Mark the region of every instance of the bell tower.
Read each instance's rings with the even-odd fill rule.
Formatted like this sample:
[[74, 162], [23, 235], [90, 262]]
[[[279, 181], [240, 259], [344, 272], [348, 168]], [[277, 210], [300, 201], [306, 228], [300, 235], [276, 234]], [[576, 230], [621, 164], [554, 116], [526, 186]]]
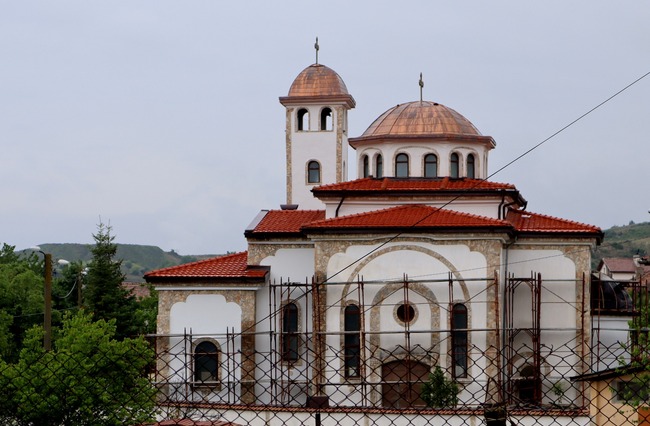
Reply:
[[347, 138], [348, 110], [355, 108], [355, 100], [348, 92], [344, 82], [336, 72], [317, 62], [304, 69], [294, 80], [287, 96], [278, 98], [280, 102], [286, 109], [286, 204], [297, 205], [299, 209], [323, 209], [325, 204], [312, 196], [311, 189], [316, 186], [347, 181], [348, 136]]

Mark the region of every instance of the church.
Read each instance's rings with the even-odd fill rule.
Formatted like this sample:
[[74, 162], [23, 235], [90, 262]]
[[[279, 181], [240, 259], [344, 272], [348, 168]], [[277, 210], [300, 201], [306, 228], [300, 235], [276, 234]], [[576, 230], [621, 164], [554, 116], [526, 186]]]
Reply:
[[[583, 389], [568, 378], [591, 370], [590, 275], [591, 249], [604, 238], [599, 227], [535, 213], [514, 184], [489, 181], [489, 154], [497, 145], [460, 113], [445, 105], [421, 99], [396, 105], [379, 116], [360, 136], [348, 137], [348, 112], [357, 105], [339, 74], [317, 62], [300, 72], [279, 102], [286, 108], [286, 200], [275, 209], [261, 210], [244, 231], [248, 249], [242, 252], [148, 272], [144, 278], [159, 291], [157, 377], [170, 401], [178, 405], [212, 404], [224, 418], [230, 407], [240, 413], [255, 407], [385, 413], [402, 410], [471, 409], [495, 403], [533, 411], [549, 406], [570, 409], [583, 406]], [[456, 388], [445, 407], [433, 406], [421, 393], [432, 372], [439, 370]], [[348, 176], [348, 149], [354, 149], [357, 177]]]

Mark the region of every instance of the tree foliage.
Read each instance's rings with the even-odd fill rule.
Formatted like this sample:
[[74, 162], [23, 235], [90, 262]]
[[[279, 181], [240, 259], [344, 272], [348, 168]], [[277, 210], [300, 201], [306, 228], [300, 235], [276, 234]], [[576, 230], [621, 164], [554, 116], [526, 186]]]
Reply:
[[446, 408], [455, 407], [458, 402], [458, 387], [453, 381], [446, 378], [442, 370], [439, 366], [436, 366], [434, 372], [429, 374], [429, 380], [423, 384], [421, 398], [429, 407], [436, 408]]
[[13, 246], [4, 244], [0, 251], [0, 357], [7, 360], [16, 359], [27, 329], [43, 321], [44, 291], [44, 283], [41, 266], [35, 256], [23, 258], [15, 254]]
[[0, 421], [4, 420], [3, 424], [15, 422], [36, 425], [108, 425], [141, 424], [151, 420], [155, 413], [155, 389], [146, 376], [146, 369], [154, 361], [153, 351], [143, 338], [115, 339], [116, 328], [114, 321], [93, 321], [91, 315], [82, 310], [74, 314], [68, 312], [61, 327], [55, 329], [54, 348], [46, 352], [42, 347], [43, 327], [35, 327], [30, 330], [17, 362], [11, 365], [0, 360], [0, 386], [3, 390], [0, 396]]
[[96, 319], [115, 320], [117, 331], [117, 336], [121, 338], [137, 334], [143, 327], [137, 323], [134, 313], [137, 307], [135, 297], [122, 286], [124, 275], [121, 271], [121, 260], [114, 259], [118, 248], [111, 233], [112, 227], [99, 223], [98, 232], [93, 235], [95, 246], [91, 249], [93, 257], [88, 267], [85, 284], [86, 288], [84, 292], [84, 305], [88, 307]]

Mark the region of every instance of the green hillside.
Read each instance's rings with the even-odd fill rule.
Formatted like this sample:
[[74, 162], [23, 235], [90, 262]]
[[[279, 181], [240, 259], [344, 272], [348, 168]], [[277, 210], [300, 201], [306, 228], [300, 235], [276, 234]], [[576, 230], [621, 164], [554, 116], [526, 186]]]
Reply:
[[603, 243], [597, 247], [593, 254], [592, 266], [595, 267], [602, 258], [609, 257], [631, 257], [636, 254], [645, 255], [650, 254], [650, 222], [636, 224], [632, 223], [626, 226], [615, 226], [604, 231], [605, 237]]
[[[167, 252], [155, 246], [128, 244], [117, 244], [117, 258], [122, 260], [122, 270], [126, 277], [126, 281], [137, 282], [144, 282], [143, 274], [148, 271], [165, 267], [178, 265], [210, 257], [213, 255], [192, 255], [182, 256], [173, 251]], [[94, 246], [90, 244], [58, 243], [56, 244], [45, 244], [39, 245], [42, 251], [52, 254], [54, 259], [64, 259], [71, 262], [81, 261], [87, 263], [93, 258], [90, 249]]]

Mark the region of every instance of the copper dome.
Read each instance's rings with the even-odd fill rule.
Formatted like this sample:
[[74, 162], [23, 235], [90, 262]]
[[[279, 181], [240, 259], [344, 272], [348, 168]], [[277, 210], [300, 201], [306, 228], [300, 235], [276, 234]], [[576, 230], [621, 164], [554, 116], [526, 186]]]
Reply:
[[472, 123], [459, 113], [452, 109], [438, 103], [427, 101], [416, 101], [395, 106], [384, 113], [372, 123], [360, 138], [402, 136], [415, 136], [456, 135], [475, 137], [482, 135]]
[[321, 96], [344, 95], [349, 95], [347, 88], [341, 77], [335, 71], [328, 67], [320, 64], [313, 64], [303, 70], [296, 78], [292, 84], [288, 94], [289, 97], [308, 97]]

